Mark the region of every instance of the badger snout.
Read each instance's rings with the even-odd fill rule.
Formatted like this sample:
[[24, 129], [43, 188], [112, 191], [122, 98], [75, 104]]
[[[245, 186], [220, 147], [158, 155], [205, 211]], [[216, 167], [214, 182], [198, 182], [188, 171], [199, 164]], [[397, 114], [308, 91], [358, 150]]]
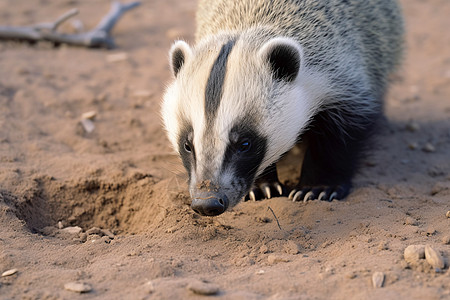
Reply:
[[227, 210], [229, 204], [228, 199], [225, 195], [221, 194], [210, 194], [208, 195], [202, 195], [201, 197], [197, 196], [192, 198], [191, 208], [197, 213], [204, 216], [216, 216], [221, 214]]

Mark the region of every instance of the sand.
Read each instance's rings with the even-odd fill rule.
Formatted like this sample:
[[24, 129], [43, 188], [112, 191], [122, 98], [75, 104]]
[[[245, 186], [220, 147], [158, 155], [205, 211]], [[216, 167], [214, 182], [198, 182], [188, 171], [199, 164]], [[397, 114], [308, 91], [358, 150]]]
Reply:
[[[118, 48], [110, 51], [36, 43], [0, 42], [0, 273], [14, 269], [18, 270], [0, 278], [0, 299], [197, 299], [211, 297], [222, 299], [450, 299], [449, 243], [450, 219], [445, 216], [450, 206], [450, 2], [443, 0], [402, 0], [407, 26], [407, 52], [402, 69], [392, 76], [392, 85], [386, 98], [386, 118], [373, 150], [356, 177], [353, 192], [345, 201], [293, 203], [286, 198], [241, 203], [231, 211], [214, 218], [198, 216], [190, 209], [184, 170], [162, 130], [159, 110], [164, 87], [171, 77], [167, 64], [167, 52], [173, 40], [179, 38], [193, 42], [195, 1], [153, 0], [126, 14], [113, 31]], [[0, 4], [0, 24], [20, 26], [52, 20], [73, 7], [78, 7], [85, 28], [92, 28], [109, 8], [109, 1], [24, 1], [2, 0]], [[418, 266], [405, 263], [403, 252], [408, 245], [431, 245], [447, 263], [444, 269], [433, 269], [423, 260]], [[87, 133], [80, 123], [82, 113], [95, 112], [93, 132]], [[294, 180], [298, 174], [286, 166], [281, 175], [284, 181]], [[375, 288], [371, 280], [376, 272], [377, 281], [383, 286]], [[73, 31], [68, 21], [61, 30]], [[287, 158], [287, 166], [294, 163], [295, 158]]]

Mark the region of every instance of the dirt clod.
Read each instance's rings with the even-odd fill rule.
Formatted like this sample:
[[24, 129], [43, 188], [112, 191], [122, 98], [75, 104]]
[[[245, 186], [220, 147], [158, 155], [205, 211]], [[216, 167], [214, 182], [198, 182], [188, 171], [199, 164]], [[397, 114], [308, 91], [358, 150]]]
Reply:
[[87, 293], [91, 291], [92, 290], [92, 286], [90, 284], [81, 282], [70, 282], [65, 284], [64, 283], [64, 288], [69, 291], [80, 293]]
[[202, 295], [214, 295], [218, 293], [219, 292], [219, 288], [217, 285], [198, 280], [193, 280], [187, 285], [187, 289], [197, 294]]

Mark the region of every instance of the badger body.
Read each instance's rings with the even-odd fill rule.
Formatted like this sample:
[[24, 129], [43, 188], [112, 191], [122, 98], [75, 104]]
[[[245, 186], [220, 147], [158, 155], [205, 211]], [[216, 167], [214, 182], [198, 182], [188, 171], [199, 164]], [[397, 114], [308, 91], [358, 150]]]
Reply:
[[280, 157], [299, 142], [306, 150], [299, 182], [289, 195], [294, 201], [313, 199], [328, 200], [344, 198], [349, 192], [353, 175], [382, 114], [382, 102], [389, 76], [401, 59], [403, 36], [403, 23], [397, 2], [393, 0], [245, 0], [236, 1], [216, 0], [200, 0], [197, 13], [196, 45], [192, 47], [182, 41], [175, 42], [170, 51], [170, 62], [174, 80], [167, 88], [162, 107], [162, 114], [169, 139], [180, 156], [189, 176], [189, 187], [193, 209], [202, 215], [217, 215], [236, 204], [247, 195], [250, 199], [268, 198], [277, 193], [281, 195], [285, 192], [278, 180], [275, 164]]

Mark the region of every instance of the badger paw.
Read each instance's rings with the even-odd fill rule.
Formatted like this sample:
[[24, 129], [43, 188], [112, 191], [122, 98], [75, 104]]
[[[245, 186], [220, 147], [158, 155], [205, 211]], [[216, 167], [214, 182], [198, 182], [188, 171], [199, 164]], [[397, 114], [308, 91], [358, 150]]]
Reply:
[[306, 202], [310, 200], [318, 200], [325, 201], [340, 200], [344, 199], [349, 193], [350, 189], [350, 184], [342, 184], [344, 185], [332, 186], [308, 187], [304, 187], [292, 190], [289, 195], [288, 198], [295, 202], [301, 201]]
[[275, 182], [267, 183], [269, 182], [265, 183], [260, 183], [256, 186], [253, 186], [248, 194], [244, 199], [245, 201], [250, 200], [255, 201], [265, 199], [269, 199], [273, 197], [277, 197], [282, 196], [284, 191], [284, 187], [279, 182]]

